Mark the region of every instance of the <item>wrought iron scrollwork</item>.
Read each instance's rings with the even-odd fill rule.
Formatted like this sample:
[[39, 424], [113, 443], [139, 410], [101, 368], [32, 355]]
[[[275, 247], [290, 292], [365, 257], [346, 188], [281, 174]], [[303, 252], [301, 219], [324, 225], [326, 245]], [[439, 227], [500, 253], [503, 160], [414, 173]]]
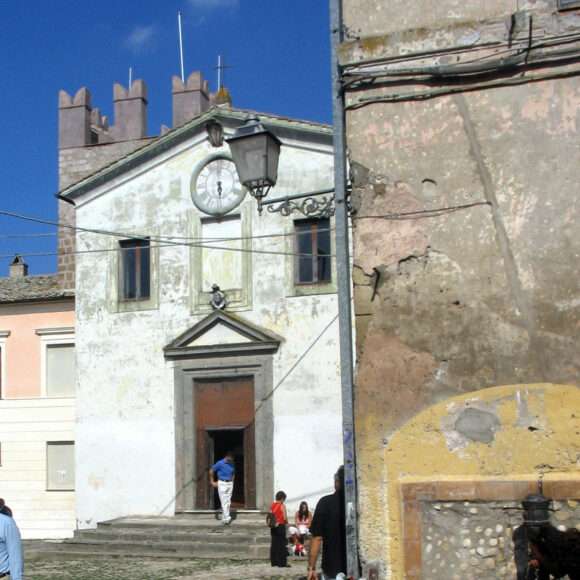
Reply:
[[285, 217], [297, 212], [307, 217], [326, 218], [332, 217], [335, 212], [335, 199], [333, 194], [332, 196], [309, 197], [299, 200], [295, 200], [287, 199], [277, 204], [268, 205], [267, 209], [269, 213], [279, 213]]

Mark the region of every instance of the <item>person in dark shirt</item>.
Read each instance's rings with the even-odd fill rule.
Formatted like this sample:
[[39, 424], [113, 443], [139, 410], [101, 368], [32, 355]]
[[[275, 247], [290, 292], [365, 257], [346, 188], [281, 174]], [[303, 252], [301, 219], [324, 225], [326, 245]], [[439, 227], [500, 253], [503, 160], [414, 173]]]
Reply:
[[308, 564], [307, 580], [317, 580], [316, 564], [322, 543], [322, 580], [334, 580], [340, 573], [346, 574], [347, 565], [346, 558], [346, 529], [344, 503], [344, 469], [342, 465], [334, 476], [335, 493], [324, 497], [319, 501], [316, 507], [310, 530], [312, 536]]

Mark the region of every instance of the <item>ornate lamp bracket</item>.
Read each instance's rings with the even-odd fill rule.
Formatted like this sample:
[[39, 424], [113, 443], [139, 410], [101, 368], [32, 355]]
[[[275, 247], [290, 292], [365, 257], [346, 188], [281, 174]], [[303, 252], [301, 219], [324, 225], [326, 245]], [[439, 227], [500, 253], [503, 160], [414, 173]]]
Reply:
[[[268, 213], [278, 213], [285, 217], [298, 213], [308, 218], [329, 218], [335, 215], [335, 200], [334, 189], [328, 189], [307, 193], [290, 195], [285, 197], [263, 201], [262, 205], [267, 207]], [[352, 214], [351, 202], [347, 201], [348, 211]]]
[[280, 213], [282, 216], [287, 217], [295, 213], [299, 213], [306, 217], [325, 218], [331, 217], [335, 214], [334, 196], [324, 196], [320, 197], [307, 197], [304, 199], [296, 201], [288, 199], [267, 206], [268, 213]]

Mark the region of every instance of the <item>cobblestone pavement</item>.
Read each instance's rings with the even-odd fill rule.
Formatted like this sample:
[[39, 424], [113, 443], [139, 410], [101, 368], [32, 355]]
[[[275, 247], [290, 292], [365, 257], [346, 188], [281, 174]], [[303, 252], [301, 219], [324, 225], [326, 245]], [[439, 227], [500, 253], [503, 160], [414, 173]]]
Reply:
[[269, 580], [290, 579], [294, 580], [305, 579], [306, 562], [302, 560], [293, 561], [290, 568], [283, 569], [273, 568], [266, 562], [246, 562], [232, 561], [220, 562], [208, 560], [196, 560], [186, 561], [141, 559], [135, 558], [98, 558], [94, 557], [75, 560], [63, 560], [31, 561], [26, 564], [26, 580], [191, 580], [195, 579], [222, 580]]

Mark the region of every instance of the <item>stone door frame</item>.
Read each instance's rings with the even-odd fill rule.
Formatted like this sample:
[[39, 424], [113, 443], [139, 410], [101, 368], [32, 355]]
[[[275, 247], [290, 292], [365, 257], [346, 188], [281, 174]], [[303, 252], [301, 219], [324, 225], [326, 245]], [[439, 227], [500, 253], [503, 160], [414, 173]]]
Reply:
[[273, 386], [273, 363], [271, 354], [264, 355], [196, 358], [174, 361], [175, 413], [175, 471], [176, 485], [175, 512], [194, 511], [197, 486], [197, 481], [207, 482], [207, 473], [197, 474], [195, 462], [196, 443], [194, 397], [195, 380], [252, 377], [254, 382], [255, 437], [256, 503], [258, 509], [267, 509], [273, 496], [273, 402], [270, 396]]

